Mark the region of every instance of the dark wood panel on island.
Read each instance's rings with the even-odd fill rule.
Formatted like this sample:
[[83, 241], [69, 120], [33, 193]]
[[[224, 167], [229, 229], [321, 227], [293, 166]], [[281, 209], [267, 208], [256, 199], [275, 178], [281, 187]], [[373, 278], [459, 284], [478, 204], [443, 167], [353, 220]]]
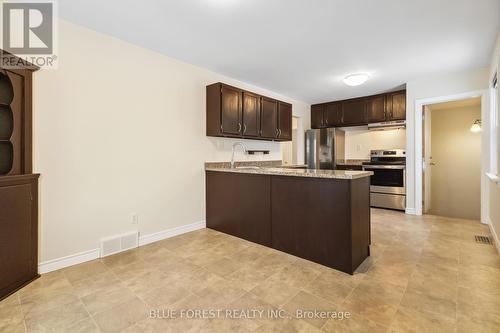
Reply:
[[265, 175], [212, 171], [206, 171], [206, 193], [207, 227], [276, 249], [351, 274], [369, 255], [370, 233], [369, 177], [353, 179], [333, 179], [272, 175]]
[[206, 183], [206, 212], [207, 226], [215, 230], [236, 236], [266, 246], [271, 246], [270, 195], [270, 177], [262, 175], [241, 174], [229, 173], [212, 172], [207, 174]]

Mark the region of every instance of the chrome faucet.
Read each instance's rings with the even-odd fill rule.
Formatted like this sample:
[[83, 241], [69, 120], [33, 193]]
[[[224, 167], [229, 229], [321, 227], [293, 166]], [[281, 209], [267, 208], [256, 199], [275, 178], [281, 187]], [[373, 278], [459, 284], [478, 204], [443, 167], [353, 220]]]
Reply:
[[246, 154], [247, 153], [247, 149], [245, 145], [241, 142], [235, 142], [232, 146], [232, 155], [230, 164], [231, 168], [233, 168], [235, 167], [234, 163], [235, 164], [234, 160], [235, 150], [236, 147], [239, 146], [244, 150], [242, 151]]

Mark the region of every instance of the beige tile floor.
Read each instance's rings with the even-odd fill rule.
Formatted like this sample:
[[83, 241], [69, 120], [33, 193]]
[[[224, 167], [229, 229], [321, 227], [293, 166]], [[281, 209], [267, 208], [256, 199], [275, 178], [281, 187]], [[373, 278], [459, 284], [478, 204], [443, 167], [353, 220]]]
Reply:
[[[352, 276], [276, 251], [207, 229], [186, 234], [117, 255], [46, 274], [36, 281], [0, 303], [0, 332], [251, 332], [480, 332], [500, 332], [500, 259], [492, 245], [475, 244], [473, 235], [489, 235], [488, 228], [476, 222], [427, 216], [414, 217], [391, 211], [372, 210], [372, 255]], [[206, 319], [150, 319], [148, 311], [156, 309], [171, 310], [180, 315], [182, 310], [237, 309], [272, 311], [290, 318], [272, 319], [265, 315], [256, 319], [247, 318], [231, 319], [220, 317]], [[296, 319], [298, 309], [349, 312], [350, 319], [317, 318]]]

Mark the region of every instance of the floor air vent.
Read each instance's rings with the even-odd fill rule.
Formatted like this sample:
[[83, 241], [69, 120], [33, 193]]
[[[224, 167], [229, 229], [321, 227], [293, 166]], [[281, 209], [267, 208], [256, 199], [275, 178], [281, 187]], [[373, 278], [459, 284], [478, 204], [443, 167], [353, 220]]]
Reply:
[[487, 244], [492, 245], [492, 241], [491, 241], [490, 237], [486, 236], [480, 236], [476, 235], [475, 238], [476, 243], [485, 244]]
[[134, 248], [138, 247], [138, 231], [128, 233], [119, 235], [117, 235], [101, 239], [101, 257], [104, 257]]

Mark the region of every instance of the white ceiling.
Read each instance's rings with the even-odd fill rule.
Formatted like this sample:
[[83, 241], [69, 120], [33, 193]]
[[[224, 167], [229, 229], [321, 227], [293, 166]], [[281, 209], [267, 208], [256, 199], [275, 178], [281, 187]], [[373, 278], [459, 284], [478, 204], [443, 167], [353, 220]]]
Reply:
[[[311, 103], [340, 99], [382, 92], [399, 87], [409, 80], [431, 73], [464, 70], [487, 66], [500, 25], [500, 0], [176, 0], [59, 0], [59, 15], [70, 21], [205, 68]], [[344, 76], [355, 72], [368, 72], [372, 78], [360, 87], [349, 87], [340, 82]]]

